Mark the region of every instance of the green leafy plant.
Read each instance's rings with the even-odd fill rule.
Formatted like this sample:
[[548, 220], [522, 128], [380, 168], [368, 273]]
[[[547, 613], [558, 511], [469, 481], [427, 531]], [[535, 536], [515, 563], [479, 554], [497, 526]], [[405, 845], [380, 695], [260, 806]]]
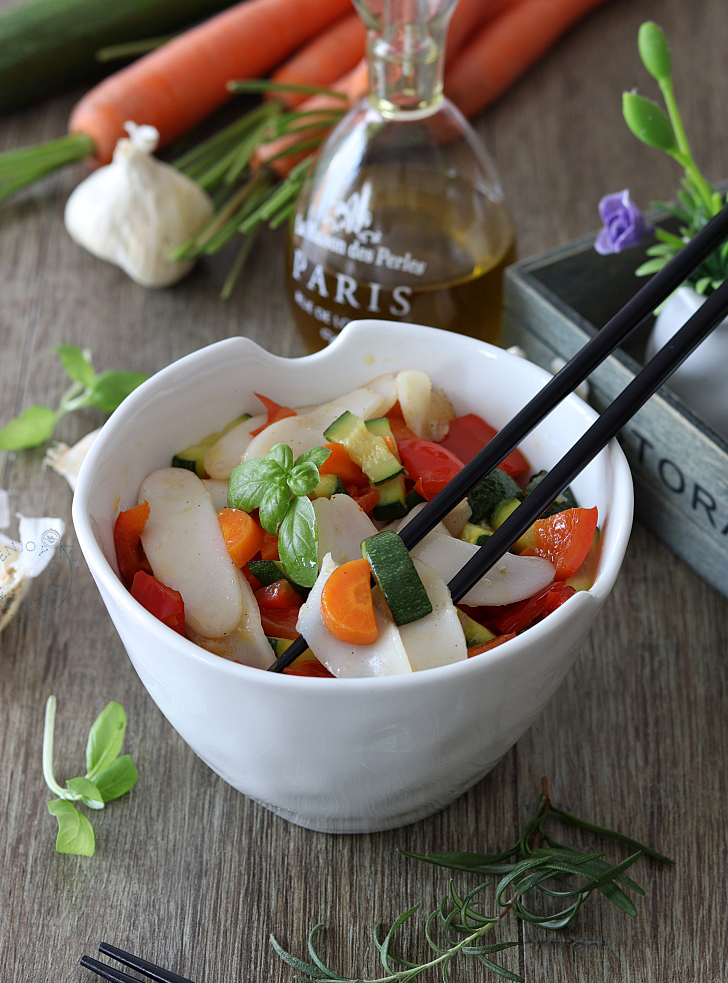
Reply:
[[57, 411], [41, 405], [33, 405], [0, 429], [0, 450], [11, 451], [36, 447], [50, 438], [59, 419], [64, 415], [75, 410], [91, 407], [108, 414], [112, 413], [129, 394], [147, 378], [142, 374], [126, 371], [106, 371], [98, 373], [93, 368], [90, 351], [81, 349], [73, 345], [58, 345], [53, 349], [58, 355], [65, 370], [73, 382], [62, 396]]
[[68, 780], [64, 789], [56, 780], [54, 775], [53, 760], [56, 696], [49, 696], [46, 706], [43, 745], [43, 774], [47, 785], [58, 797], [47, 804], [49, 812], [57, 818], [59, 826], [55, 849], [61, 853], [89, 856], [94, 855], [95, 841], [93, 829], [87, 817], [80, 812], [73, 803], [77, 802], [96, 810], [103, 809], [105, 805], [129, 791], [137, 781], [138, 772], [129, 755], [120, 756], [126, 728], [125, 710], [118, 703], [109, 702], [90, 728], [86, 749], [86, 775]]
[[[386, 974], [368, 983], [407, 983], [429, 970], [437, 970], [447, 983], [451, 966], [457, 957], [473, 958], [499, 977], [524, 983], [523, 979], [490, 958], [498, 952], [516, 946], [517, 942], [484, 942], [484, 937], [501, 923], [508, 914], [551, 931], [564, 928], [572, 922], [582, 905], [597, 891], [627, 915], [635, 916], [638, 912], [624, 889], [643, 895], [645, 891], [625, 873], [643, 854], [664, 863], [674, 862], [632, 838], [581, 819], [552, 805], [544, 778], [539, 808], [516, 843], [497, 854], [485, 855], [464, 852], [416, 854], [400, 851], [406, 857], [454, 870], [494, 877], [498, 880], [483, 882], [462, 895], [451, 880], [446, 895], [425, 922], [424, 936], [434, 955], [424, 962], [411, 962], [394, 953], [395, 934], [418, 912], [419, 904], [400, 914], [385, 935], [381, 923], [374, 929], [374, 942]], [[545, 831], [546, 823], [550, 819], [623, 844], [633, 851], [617, 864], [607, 863], [602, 852], [583, 853], [561, 844]], [[271, 935], [270, 942], [278, 956], [299, 974], [296, 978], [324, 983], [361, 983], [363, 976], [349, 977], [328, 968], [317, 953], [313, 941], [323, 926], [319, 923], [310, 932], [307, 944], [311, 963], [290, 954]], [[489, 914], [483, 911], [483, 892], [492, 885], [495, 889], [496, 912]], [[530, 898], [538, 894], [556, 911], [537, 913]]]
[[257, 508], [261, 525], [271, 534], [277, 534], [279, 554], [285, 570], [292, 580], [304, 587], [312, 587], [318, 574], [318, 537], [315, 513], [308, 494], [315, 489], [320, 479], [318, 469], [330, 455], [329, 449], [318, 446], [304, 452], [294, 460], [291, 446], [282, 443], [273, 446], [265, 458], [251, 458], [241, 463], [231, 474], [228, 487], [228, 502], [231, 507], [250, 512]]
[[[658, 227], [653, 232], [658, 242], [646, 250], [651, 258], [636, 270], [636, 275], [643, 276], [657, 272], [713, 217], [719, 213], [728, 200], [728, 196], [717, 192], [701, 172], [694, 159], [674, 94], [671, 72], [672, 61], [669, 44], [663, 31], [653, 21], [641, 24], [638, 35], [638, 48], [643, 65], [658, 83], [666, 109], [666, 114], [656, 102], [635, 92], [623, 93], [623, 116], [632, 133], [645, 144], [668, 154], [685, 170], [681, 189], [678, 193], [678, 203], [660, 202], [653, 203], [678, 219], [680, 223], [678, 235]], [[699, 294], [708, 294], [715, 290], [728, 275], [728, 242], [703, 263], [690, 277], [689, 282]]]

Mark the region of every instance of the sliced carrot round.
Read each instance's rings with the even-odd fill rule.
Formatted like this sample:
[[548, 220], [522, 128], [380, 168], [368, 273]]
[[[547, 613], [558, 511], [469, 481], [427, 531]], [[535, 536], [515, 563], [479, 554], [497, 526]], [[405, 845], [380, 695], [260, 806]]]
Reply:
[[323, 587], [321, 598], [321, 612], [324, 624], [328, 631], [341, 641], [361, 645], [372, 644], [377, 638], [377, 626], [375, 618], [370, 583], [371, 573], [368, 561], [362, 558], [344, 564], [332, 572]]

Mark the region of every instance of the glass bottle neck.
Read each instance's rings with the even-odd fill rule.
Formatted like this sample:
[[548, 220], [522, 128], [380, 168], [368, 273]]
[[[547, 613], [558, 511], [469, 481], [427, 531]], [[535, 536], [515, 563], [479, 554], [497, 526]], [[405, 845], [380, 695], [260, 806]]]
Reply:
[[382, 115], [389, 118], [421, 118], [434, 113], [442, 102], [445, 46], [445, 39], [452, 3], [436, 4], [440, 9], [433, 17], [431, 0], [383, 0], [380, 17], [364, 17], [368, 29], [367, 57], [369, 76], [369, 100]]

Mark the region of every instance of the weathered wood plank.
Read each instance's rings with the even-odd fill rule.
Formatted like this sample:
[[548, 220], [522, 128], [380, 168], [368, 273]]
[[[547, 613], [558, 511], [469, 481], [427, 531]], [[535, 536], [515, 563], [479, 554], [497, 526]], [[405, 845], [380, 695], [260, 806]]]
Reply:
[[[728, 605], [641, 527], [636, 527], [619, 582], [575, 668], [540, 720], [489, 777], [440, 815], [397, 832], [337, 838], [295, 828], [245, 799], [209, 771], [179, 739], [139, 685], [82, 560], [75, 581], [80, 595], [60, 611], [57, 623], [20, 621], [0, 637], [1, 864], [0, 975], [4, 979], [90, 980], [75, 964], [103, 938], [142, 953], [196, 979], [263, 979], [282, 983], [293, 978], [268, 949], [268, 932], [302, 954], [308, 929], [319, 919], [329, 926], [321, 948], [341, 970], [377, 972], [365, 932], [420, 900], [429, 909], [447, 886], [447, 874], [399, 858], [396, 846], [412, 850], [495, 849], [511, 841], [537, 802], [541, 774], [548, 774], [558, 804], [664, 847], [678, 861], [674, 871], [646, 863], [635, 876], [648, 890], [636, 921], [613, 915], [603, 901], [583, 911], [570, 932], [555, 936], [503, 926], [501, 938], [521, 937], [521, 946], [502, 960], [529, 980], [720, 980], [725, 949], [724, 830]], [[639, 203], [674, 194], [677, 167], [633, 139], [620, 118], [620, 92], [635, 85], [653, 94], [635, 53], [636, 28], [647, 16], [660, 20], [674, 42], [676, 84], [696, 154], [712, 179], [725, 178], [728, 143], [724, 57], [728, 33], [722, 0], [705, 0], [698, 6], [674, 0], [613, 0], [576, 28], [479, 123], [503, 175], [523, 255], [539, 252], [593, 229], [600, 194], [629, 185]], [[283, 236], [265, 234], [231, 303], [215, 297], [226, 271], [222, 259], [204, 264], [179, 288], [149, 293], [70, 243], [61, 227], [65, 196], [83, 172], [80, 166], [40, 184], [0, 210], [0, 421], [32, 402], [57, 399], [64, 385], [48, 346], [69, 341], [92, 347], [98, 366], [152, 371], [210, 341], [243, 332], [283, 356], [304, 352], [283, 302]], [[99, 852], [91, 861], [54, 853], [55, 828], [39, 769], [43, 706], [49, 692], [59, 696], [56, 771], [65, 778], [81, 766], [88, 725], [109, 698], [123, 703], [130, 718], [126, 746], [140, 766], [140, 782], [128, 797], [94, 818]], [[13, 505], [29, 514], [69, 515], [70, 494], [60, 477], [40, 470], [41, 452], [0, 463]], [[0, 144], [7, 148], [61, 134], [73, 93], [2, 120]], [[58, 436], [71, 442], [100, 420], [92, 413], [62, 422]], [[483, 979], [485, 974], [471, 967], [457, 973], [458, 979]]]

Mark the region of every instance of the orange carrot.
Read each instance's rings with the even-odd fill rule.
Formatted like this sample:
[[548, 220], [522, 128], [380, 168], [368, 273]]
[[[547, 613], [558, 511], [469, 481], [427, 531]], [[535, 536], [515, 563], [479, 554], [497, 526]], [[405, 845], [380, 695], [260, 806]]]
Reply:
[[[352, 12], [325, 29], [295, 54], [272, 75], [272, 80], [279, 83], [330, 86], [355, 67], [364, 58], [366, 46], [366, 31], [358, 14]], [[272, 92], [271, 97], [280, 100], [289, 108], [294, 108], [306, 100], [305, 94], [293, 92]], [[471, 3], [482, 3], [482, 0], [467, 0]]]
[[520, 0], [483, 28], [462, 50], [445, 77], [445, 93], [467, 117], [472, 117], [500, 96], [543, 55], [564, 32], [590, 11], [602, 4], [606, 0]]
[[241, 568], [251, 560], [261, 549], [264, 539], [263, 530], [248, 513], [238, 509], [226, 508], [217, 513], [227, 549], [230, 556], [237, 567]]
[[268, 397], [255, 393], [254, 395], [264, 403], [267, 411], [267, 419], [265, 424], [249, 433], [251, 437], [255, 437], [273, 423], [286, 418], [297, 415], [295, 410], [277, 403]]
[[371, 573], [368, 561], [364, 559], [357, 559], [337, 567], [327, 579], [321, 594], [321, 613], [325, 627], [335, 637], [344, 642], [362, 645], [371, 644], [376, 640], [378, 632], [374, 612], [370, 580]]
[[124, 124], [127, 120], [155, 126], [160, 134], [160, 145], [164, 146], [210, 114], [230, 97], [226, 82], [238, 78], [256, 78], [266, 74], [307, 40], [350, 10], [349, 0], [246, 0], [175, 38], [103, 81], [82, 98], [73, 110], [69, 123], [69, 132], [86, 134], [94, 142], [98, 164], [110, 161], [117, 140], [125, 135]]
[[446, 64], [450, 64], [453, 58], [479, 28], [496, 17], [504, 10], [519, 0], [459, 0], [452, 16], [447, 35], [446, 58]]
[[329, 443], [322, 445], [331, 452], [328, 458], [319, 468], [319, 474], [333, 474], [337, 476], [346, 484], [353, 484], [357, 486], [369, 485], [369, 480], [358, 465], [352, 461], [343, 445], [339, 443]]
[[[347, 95], [347, 103], [332, 96], [320, 95], [314, 96], [304, 102], [300, 108], [301, 111], [308, 111], [338, 109], [347, 109], [366, 94], [368, 87], [368, 73], [366, 61], [362, 60], [356, 68], [329, 88]], [[301, 138], [294, 133], [290, 133], [277, 139], [264, 144], [256, 151], [253, 160], [253, 168], [260, 167], [270, 160], [272, 169], [283, 178], [292, 168], [309, 154], [310, 150], [286, 156], [277, 156]], [[330, 126], [330, 118], [323, 117], [321, 131], [306, 131], [306, 140], [325, 135]], [[317, 121], [314, 115], [301, 121], [306, 124]]]

